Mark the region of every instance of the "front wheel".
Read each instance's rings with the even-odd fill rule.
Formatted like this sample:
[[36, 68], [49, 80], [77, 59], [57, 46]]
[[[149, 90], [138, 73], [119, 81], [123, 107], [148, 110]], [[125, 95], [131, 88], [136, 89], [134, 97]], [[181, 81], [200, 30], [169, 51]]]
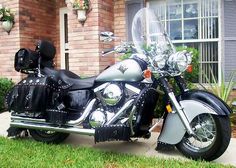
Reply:
[[176, 146], [180, 152], [181, 152], [187, 157], [194, 159], [194, 160], [201, 159], [209, 161], [213, 160], [219, 157], [224, 153], [228, 146], [230, 141], [231, 136], [231, 132], [230, 121], [228, 116], [221, 116], [209, 114], [201, 114], [197, 116], [196, 116], [190, 124], [195, 134], [195, 136], [190, 136], [186, 133], [181, 142], [178, 144]]
[[62, 133], [53, 131], [49, 131], [33, 130], [29, 130], [30, 134], [34, 140], [41, 142], [48, 143], [52, 143], [57, 144], [64, 141], [69, 135], [68, 133]]

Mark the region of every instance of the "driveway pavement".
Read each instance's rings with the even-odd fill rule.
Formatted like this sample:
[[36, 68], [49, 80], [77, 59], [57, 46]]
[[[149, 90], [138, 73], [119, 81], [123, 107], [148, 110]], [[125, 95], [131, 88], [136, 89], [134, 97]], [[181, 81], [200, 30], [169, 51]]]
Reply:
[[[158, 133], [152, 133], [152, 134], [151, 138], [147, 140], [145, 139], [138, 139], [137, 141], [131, 142], [107, 142], [94, 144], [94, 138], [91, 136], [86, 136], [73, 134], [69, 136], [69, 137], [64, 143], [68, 144], [72, 144], [74, 146], [84, 146], [91, 147], [103, 150], [124, 153], [139, 155], [151, 156], [152, 157], [167, 158], [182, 159], [186, 160], [188, 158], [186, 158], [180, 153], [176, 150], [168, 152], [162, 153], [163, 152], [158, 152], [155, 150], [156, 144], [156, 140], [158, 136]], [[232, 138], [229, 146], [225, 153], [219, 158], [218, 159], [213, 161], [213, 162], [225, 164], [230, 164], [236, 166], [236, 157], [234, 156], [236, 152], [236, 139]], [[4, 113], [0, 114], [0, 136], [6, 136], [7, 134], [6, 130], [9, 128], [10, 118], [10, 117], [9, 113]]]

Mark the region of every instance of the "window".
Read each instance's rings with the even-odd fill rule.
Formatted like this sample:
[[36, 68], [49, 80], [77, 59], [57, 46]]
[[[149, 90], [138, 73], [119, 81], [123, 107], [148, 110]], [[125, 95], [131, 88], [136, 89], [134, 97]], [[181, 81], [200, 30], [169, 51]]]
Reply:
[[200, 54], [199, 58], [200, 66], [199, 81], [197, 82], [203, 83], [207, 83], [206, 76], [210, 79], [212, 78], [212, 71], [216, 79], [218, 79], [220, 67], [218, 50], [219, 36], [219, 27], [218, 22], [219, 18], [218, 11], [218, 0], [149, 0], [148, 6], [154, 10], [157, 15], [164, 25], [167, 32], [175, 45], [178, 46], [182, 45], [197, 48]]

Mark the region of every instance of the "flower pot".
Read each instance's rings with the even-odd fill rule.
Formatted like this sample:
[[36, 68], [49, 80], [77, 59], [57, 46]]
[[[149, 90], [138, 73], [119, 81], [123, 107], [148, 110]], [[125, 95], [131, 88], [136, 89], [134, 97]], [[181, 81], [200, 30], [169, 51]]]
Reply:
[[9, 21], [3, 21], [2, 23], [2, 27], [6, 32], [10, 33], [11, 30], [13, 26], [13, 22]]
[[85, 21], [87, 17], [86, 16], [86, 10], [80, 9], [78, 9], [77, 12], [77, 18], [80, 22], [84, 22]]

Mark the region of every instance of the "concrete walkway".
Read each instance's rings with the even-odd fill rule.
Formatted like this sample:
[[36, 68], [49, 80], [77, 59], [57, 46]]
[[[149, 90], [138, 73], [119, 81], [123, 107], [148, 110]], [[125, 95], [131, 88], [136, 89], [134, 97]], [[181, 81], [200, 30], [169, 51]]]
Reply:
[[[162, 153], [155, 151], [156, 144], [156, 140], [158, 136], [158, 133], [152, 133], [152, 134], [151, 138], [147, 140], [145, 139], [138, 139], [137, 141], [131, 142], [106, 142], [102, 143], [94, 144], [94, 138], [90, 136], [86, 136], [73, 134], [69, 136], [69, 138], [63, 143], [70, 144], [71, 144], [75, 146], [84, 146], [91, 147], [103, 150], [124, 153], [139, 155], [151, 156], [152, 157], [167, 158], [182, 159], [186, 160], [188, 158], [186, 158], [180, 153], [176, 150], [169, 152]], [[221, 157], [214, 161], [213, 162], [225, 164], [228, 164], [236, 166], [236, 159], [234, 155], [235, 155], [236, 151], [236, 139], [232, 138], [229, 146], [227, 150]], [[7, 134], [6, 130], [9, 128], [10, 118], [10, 117], [9, 113], [4, 113], [0, 114], [0, 136], [6, 136]]]

